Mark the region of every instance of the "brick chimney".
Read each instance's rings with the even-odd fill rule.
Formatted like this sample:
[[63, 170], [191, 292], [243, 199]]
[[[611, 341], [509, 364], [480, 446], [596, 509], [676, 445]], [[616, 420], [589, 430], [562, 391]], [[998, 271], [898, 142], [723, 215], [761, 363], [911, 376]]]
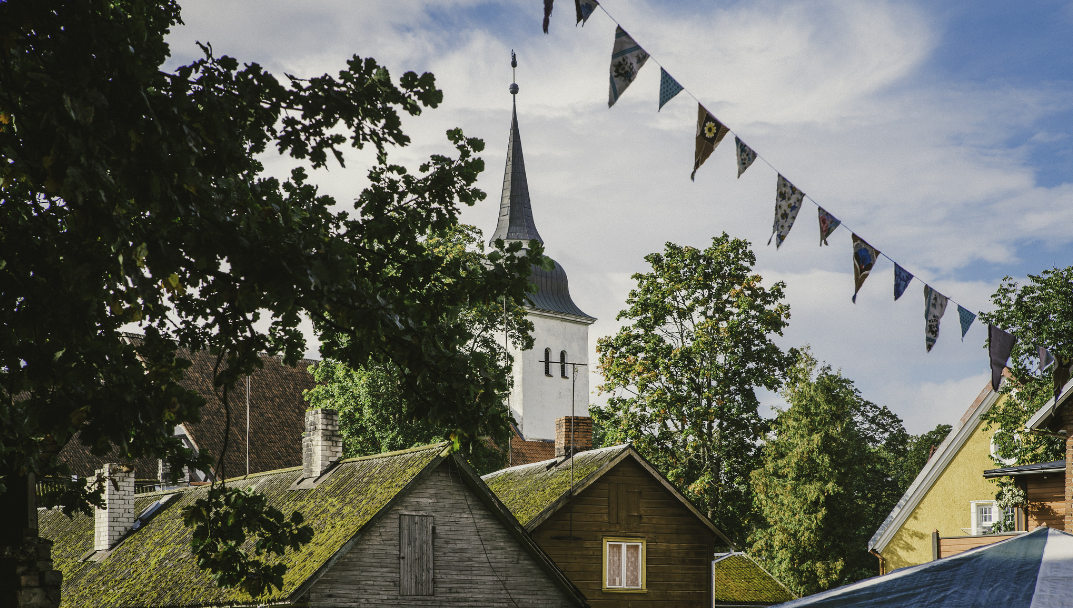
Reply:
[[109, 463], [96, 471], [96, 477], [104, 477], [104, 492], [105, 508], [95, 508], [94, 527], [94, 550], [105, 551], [113, 547], [132, 527], [136, 518], [134, 510], [135, 483], [134, 471], [128, 466]]
[[305, 431], [302, 444], [303, 448], [303, 478], [317, 478], [325, 472], [330, 465], [342, 457], [342, 438], [339, 432], [338, 411], [322, 408], [306, 411], [305, 418]]
[[[580, 452], [592, 449], [592, 417], [578, 416], [573, 417], [565, 416], [556, 419], [555, 424], [555, 458], [564, 458]], [[574, 440], [571, 441], [571, 434]]]

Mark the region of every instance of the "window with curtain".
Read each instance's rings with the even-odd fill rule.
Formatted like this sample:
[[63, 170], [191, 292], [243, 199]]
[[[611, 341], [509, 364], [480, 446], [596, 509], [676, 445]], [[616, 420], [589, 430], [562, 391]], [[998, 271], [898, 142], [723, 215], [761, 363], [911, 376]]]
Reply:
[[643, 590], [645, 586], [645, 541], [641, 539], [607, 538], [604, 543], [604, 590]]

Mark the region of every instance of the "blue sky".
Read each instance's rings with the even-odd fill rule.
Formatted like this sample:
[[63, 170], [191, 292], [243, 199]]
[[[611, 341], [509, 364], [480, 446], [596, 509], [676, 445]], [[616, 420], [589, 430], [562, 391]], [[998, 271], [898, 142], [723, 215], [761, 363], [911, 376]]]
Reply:
[[[956, 420], [987, 382], [986, 329], [976, 323], [962, 342], [952, 304], [933, 352], [925, 354], [922, 284], [916, 281], [898, 302], [892, 301], [891, 263], [879, 262], [853, 305], [849, 231], [839, 229], [820, 249], [814, 207], [806, 205], [782, 248], [768, 247], [777, 174], [759, 161], [738, 180], [729, 136], [690, 183], [696, 105], [684, 92], [657, 113], [659, 67], [650, 61], [613, 109], [607, 109], [608, 67], [615, 24], [599, 10], [584, 28], [574, 27], [572, 1], [557, 0], [548, 37], [540, 32], [542, 0], [333, 0], [306, 2], [216, 0], [184, 4], [185, 22], [171, 37], [175, 66], [196, 57], [195, 41], [211, 42], [218, 53], [258, 62], [273, 72], [308, 76], [337, 71], [352, 54], [375, 57], [399, 76], [404, 70], [433, 71], [445, 96], [444, 105], [404, 124], [414, 143], [394, 158], [414, 166], [429, 154], [450, 151], [443, 132], [454, 126], [486, 140], [486, 171], [479, 184], [490, 196], [462, 216], [489, 234], [494, 229], [510, 115], [510, 49], [518, 51], [519, 119], [535, 219], [549, 251], [568, 271], [574, 300], [598, 319], [589, 339], [613, 333], [634, 273], [647, 270], [642, 257], [669, 241], [702, 247], [721, 231], [752, 241], [764, 279], [785, 281], [793, 316], [782, 346], [810, 345], [816, 355], [854, 380], [866, 398], [894, 409], [913, 433]], [[784, 175], [873, 244], [940, 291], [972, 310], [985, 310], [1000, 279], [1073, 264], [1073, 55], [1067, 50], [1073, 5], [1060, 2], [867, 2], [760, 0], [741, 2], [606, 0], [605, 7], [659, 63]], [[369, 156], [354, 152], [346, 167], [313, 173], [321, 189], [345, 203], [358, 196]], [[291, 164], [266, 156], [268, 170], [283, 173]], [[765, 408], [780, 400], [765, 394]]]

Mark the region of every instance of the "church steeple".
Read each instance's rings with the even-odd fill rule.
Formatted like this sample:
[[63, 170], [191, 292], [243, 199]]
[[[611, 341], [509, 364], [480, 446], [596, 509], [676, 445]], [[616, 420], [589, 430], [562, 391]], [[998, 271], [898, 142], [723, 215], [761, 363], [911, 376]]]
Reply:
[[[506, 160], [500, 210], [497, 227], [490, 240], [490, 244], [497, 239], [502, 239], [506, 242], [518, 240], [528, 243], [531, 239], [543, 243], [534, 223], [523, 158], [522, 147], [517, 118], [516, 97], [519, 89], [517, 83], [512, 83], [509, 89], [512, 95], [512, 120]], [[517, 67], [516, 58], [512, 50], [512, 69]]]

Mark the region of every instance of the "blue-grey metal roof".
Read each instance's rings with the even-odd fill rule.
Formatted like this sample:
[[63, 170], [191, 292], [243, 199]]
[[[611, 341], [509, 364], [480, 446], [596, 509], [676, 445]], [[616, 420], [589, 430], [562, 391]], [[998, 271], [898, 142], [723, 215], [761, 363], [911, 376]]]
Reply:
[[986, 478], [991, 478], [1009, 476], [1017, 476], [1060, 472], [1064, 473], [1065, 469], [1065, 460], [1059, 460], [1050, 462], [1000, 468], [988, 470], [985, 470], [983, 476]]
[[542, 310], [576, 316], [591, 323], [597, 320], [580, 310], [570, 298], [567, 274], [559, 263], [552, 260], [555, 266], [550, 272], [534, 264], [529, 280], [538, 287], [538, 292], [528, 294], [532, 309]]
[[543, 244], [543, 240], [536, 229], [533, 217], [525, 170], [520, 136], [515, 105], [512, 110], [512, 121], [508, 146], [500, 210], [497, 227], [489, 242], [491, 245], [496, 239], [529, 241], [535, 240]]

